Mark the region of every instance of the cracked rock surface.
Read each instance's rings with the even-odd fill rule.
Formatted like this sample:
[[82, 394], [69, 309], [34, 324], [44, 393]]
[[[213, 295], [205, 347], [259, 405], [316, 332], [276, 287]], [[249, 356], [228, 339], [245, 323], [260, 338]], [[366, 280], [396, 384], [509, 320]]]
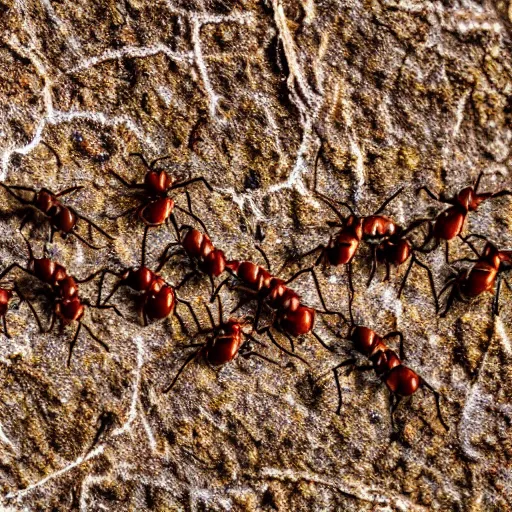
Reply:
[[[416, 218], [435, 216], [445, 207], [415, 190], [422, 185], [451, 196], [483, 172], [482, 190], [512, 189], [510, 145], [512, 138], [512, 3], [508, 0], [258, 0], [104, 1], [0, 0], [0, 177], [5, 183], [58, 190], [81, 184], [85, 187], [65, 200], [116, 238], [113, 242], [95, 233], [100, 250], [91, 250], [74, 237], [48, 239], [48, 223], [38, 215], [23, 228], [38, 258], [45, 250], [80, 279], [105, 266], [116, 271], [139, 264], [143, 227], [134, 215], [112, 219], [140, 202], [108, 172], [112, 169], [130, 181], [142, 182], [145, 169], [129, 152], [142, 152], [148, 160], [169, 154], [161, 166], [179, 180], [203, 175], [214, 188], [212, 194], [198, 183], [189, 188], [195, 213], [205, 222], [214, 243], [231, 257], [264, 263], [255, 246], [259, 239], [276, 272], [290, 254], [303, 253], [329, 240], [334, 213], [313, 197], [314, 188], [369, 215], [402, 184], [407, 188], [385, 211], [404, 226]], [[297, 341], [296, 350], [310, 366], [270, 345], [256, 349], [282, 367], [258, 358], [240, 358], [218, 370], [199, 359], [188, 366], [170, 393], [162, 393], [192, 350], [183, 346], [191, 342], [175, 318], [141, 327], [132, 293], [122, 288], [112, 299], [126, 319], [106, 310], [87, 309], [84, 322], [110, 347], [108, 353], [82, 330], [69, 368], [65, 363], [75, 326], [41, 335], [28, 307], [14, 296], [7, 317], [12, 339], [0, 333], [0, 506], [7, 511], [189, 510], [512, 511], [511, 292], [502, 286], [500, 317], [492, 317], [490, 294], [469, 304], [457, 303], [445, 319], [436, 315], [426, 273], [415, 266], [399, 301], [396, 294], [405, 269], [393, 270], [389, 282], [382, 267], [368, 288], [371, 254], [363, 244], [354, 266], [356, 320], [382, 334], [399, 329], [405, 336], [406, 363], [442, 393], [441, 407], [450, 429], [446, 433], [437, 417], [433, 395], [420, 391], [396, 411], [396, 435], [392, 435], [388, 394], [373, 372], [339, 373], [344, 402], [336, 416], [337, 394], [331, 368], [352, 354], [345, 327], [319, 314], [315, 330], [335, 350], [329, 353], [311, 335]], [[504, 197], [486, 202], [469, 217], [464, 232], [485, 234], [501, 247], [512, 247], [512, 201]], [[1, 270], [14, 262], [26, 265], [26, 245], [18, 229], [24, 214], [20, 205], [3, 190], [0, 194]], [[347, 278], [345, 268], [319, 269], [320, 286], [329, 306], [348, 314]], [[51, 304], [36, 281], [16, 271], [1, 283], [18, 282], [47, 326]], [[180, 290], [207, 327], [208, 279], [197, 278]], [[176, 238], [172, 230], [163, 227], [149, 231], [147, 262], [154, 268], [162, 249]], [[438, 291], [450, 275], [442, 247], [419, 258], [431, 268]], [[308, 305], [320, 307], [312, 279], [306, 274], [293, 283]], [[161, 273], [175, 284], [190, 270], [186, 258], [176, 258]], [[451, 259], [472, 255], [469, 249], [457, 239], [450, 243]], [[226, 289], [221, 293], [226, 313], [237, 304], [239, 293]], [[80, 286], [81, 295], [95, 302], [98, 280]], [[188, 207], [184, 192], [173, 195], [179, 207]], [[238, 314], [255, 315], [253, 302]], [[194, 331], [192, 317], [184, 310], [184, 322]], [[291, 276], [299, 267], [290, 265], [282, 274]], [[116, 280], [109, 276], [104, 290], [111, 290]], [[191, 220], [177, 211], [179, 225]], [[86, 224], [78, 232], [88, 238]]]

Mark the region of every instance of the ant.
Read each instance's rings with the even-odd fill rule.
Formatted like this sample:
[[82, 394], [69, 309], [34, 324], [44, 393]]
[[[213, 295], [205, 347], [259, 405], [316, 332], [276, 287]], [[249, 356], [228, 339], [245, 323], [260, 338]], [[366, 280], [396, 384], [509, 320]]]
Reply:
[[[445, 317], [450, 309], [456, 297], [462, 300], [475, 298], [486, 292], [494, 293], [493, 310], [494, 315], [499, 315], [499, 297], [501, 288], [502, 272], [512, 269], [512, 250], [500, 250], [486, 238], [480, 235], [473, 234], [461, 239], [472, 249], [478, 259], [464, 258], [457, 261], [467, 261], [475, 263], [471, 268], [461, 270], [447, 281], [445, 285], [439, 293], [439, 298], [447, 289], [452, 288], [446, 303], [445, 311], [440, 316]], [[487, 242], [481, 254], [479, 254], [475, 247], [468, 240], [471, 238], [478, 238]], [[510, 290], [511, 288], [507, 280], [503, 279]], [[496, 284], [496, 290], [494, 290]]]
[[[226, 268], [242, 282], [242, 286], [234, 286], [244, 291], [257, 300], [257, 309], [253, 324], [258, 334], [266, 333], [273, 343], [278, 346], [270, 330], [272, 326], [288, 338], [293, 352], [294, 348], [293, 338], [311, 332], [321, 345], [328, 350], [332, 350], [313, 329], [314, 325], [316, 310], [301, 304], [301, 298], [295, 291], [287, 286], [291, 282], [301, 275], [307, 273], [311, 273], [325, 314], [336, 314], [327, 308], [313, 267], [300, 270], [286, 281], [273, 276], [271, 272], [270, 263], [265, 253], [260, 247], [256, 246], [257, 250], [261, 253], [265, 260], [267, 269], [250, 261], [231, 260], [226, 262]], [[263, 305], [274, 311], [274, 317], [270, 325], [260, 330], [257, 329], [259, 319]], [[230, 280], [228, 276], [215, 290], [210, 302], [217, 296], [221, 288]], [[232, 313], [249, 301], [243, 298], [234, 309]]]
[[6, 317], [7, 312], [9, 303], [13, 296], [12, 290], [5, 289], [0, 287], [0, 316], [2, 318], [4, 333], [7, 338], [11, 338], [11, 337], [8, 331]]
[[[448, 198], [441, 194], [438, 196], [431, 192], [427, 186], [420, 187], [417, 192], [424, 191], [434, 200], [452, 205], [442, 212], [434, 219], [422, 219], [420, 221], [429, 223], [429, 232], [420, 250], [424, 252], [430, 252], [438, 247], [441, 240], [445, 240], [445, 258], [447, 263], [449, 263], [449, 250], [448, 241], [458, 236], [460, 237], [463, 229], [466, 218], [471, 211], [476, 211], [482, 202], [489, 199], [508, 195], [512, 195], [512, 190], [508, 190], [504, 189], [494, 193], [478, 193], [480, 182], [485, 171], [481, 171], [476, 180], [475, 185], [466, 187], [452, 198]], [[435, 245], [430, 249], [427, 250], [423, 248], [433, 239], [435, 239]]]
[[[182, 181], [175, 181], [165, 170], [154, 170], [155, 164], [163, 160], [171, 158], [171, 156], [166, 156], [155, 159], [149, 163], [141, 153], [129, 153], [130, 157], [138, 157], [147, 169], [143, 183], [129, 182], [111, 169], [110, 173], [127, 188], [141, 191], [144, 200], [142, 204], [127, 210], [116, 218], [125, 216], [135, 212], [145, 225], [145, 237], [149, 228], [159, 226], [166, 223], [170, 218], [179, 240], [180, 233], [173, 212], [174, 208], [196, 220], [207, 233], [207, 230], [202, 221], [192, 213], [192, 205], [190, 196], [186, 187], [196, 182], [202, 182], [209, 191], [213, 193], [213, 189], [204, 177], [197, 177]], [[169, 191], [185, 188], [189, 211], [175, 204], [174, 200], [168, 197]]]
[[[12, 185], [7, 185], [0, 182], [0, 185], [13, 197], [19, 202], [28, 207], [34, 208], [44, 214], [50, 220], [50, 235], [49, 240], [51, 244], [55, 232], [60, 232], [64, 239], [69, 235], [75, 236], [83, 243], [92, 249], [97, 250], [101, 248], [94, 245], [77, 233], [78, 222], [81, 220], [89, 224], [89, 231], [92, 227], [111, 241], [115, 239], [92, 221], [77, 212], [74, 208], [67, 206], [60, 202], [59, 198], [85, 188], [82, 186], [76, 186], [68, 188], [56, 193], [46, 188], [39, 190], [31, 187]], [[30, 211], [23, 219], [19, 229], [21, 231], [32, 216], [34, 212]], [[26, 199], [13, 191], [18, 190], [25, 192], [33, 193], [32, 199]]]
[[410, 273], [414, 264], [424, 269], [427, 273], [436, 310], [438, 312], [438, 303], [433, 276], [429, 267], [418, 259], [415, 253], [418, 249], [407, 235], [424, 221], [420, 220], [412, 223], [407, 229], [398, 228], [396, 233], [376, 244], [372, 244], [373, 255], [371, 272], [368, 281], [367, 285], [369, 285], [373, 279], [377, 268], [377, 263], [382, 263], [386, 265], [386, 272], [385, 281], [389, 280], [390, 276], [390, 265], [400, 266], [410, 259], [410, 261], [401, 283], [398, 293], [398, 298], [400, 298]]
[[[363, 366], [356, 366], [356, 359], [352, 358], [344, 361], [332, 369], [334, 375], [338, 393], [339, 401], [336, 414], [340, 415], [342, 403], [342, 395], [338, 372], [339, 368], [350, 366], [349, 373], [353, 370], [366, 371], [374, 370], [376, 374], [387, 387], [390, 393], [390, 413], [393, 431], [395, 427], [393, 415], [402, 398], [415, 394], [418, 389], [422, 387], [427, 389], [433, 393], [435, 399], [438, 417], [443, 427], [448, 431], [449, 427], [444, 420], [440, 408], [440, 393], [414, 371], [401, 362], [405, 358], [403, 344], [403, 334], [398, 331], [391, 332], [385, 335], [381, 336], [371, 329], [367, 327], [355, 324], [352, 312], [352, 299], [350, 303], [350, 323], [347, 338], [352, 343], [355, 350], [369, 359], [371, 364]], [[386, 345], [384, 340], [397, 336], [400, 340], [399, 349], [400, 356], [393, 350]]]
[[69, 275], [64, 267], [48, 258], [35, 258], [29, 242], [25, 239], [29, 255], [28, 264], [26, 268], [17, 263], [13, 263], [0, 274], [0, 280], [16, 268], [49, 286], [53, 302], [53, 309], [50, 327], [45, 331], [42, 326], [39, 316], [30, 300], [26, 298], [16, 284], [14, 288], [21, 300], [26, 302], [35, 318], [41, 333], [51, 332], [58, 318], [63, 326], [78, 322], [78, 327], [70, 344], [67, 366], [70, 366], [72, 353], [82, 327], [86, 329], [90, 336], [108, 352], [109, 347], [93, 333], [89, 326], [82, 322], [85, 311], [85, 306], [101, 309], [113, 309], [118, 315], [122, 316], [115, 306], [93, 305], [79, 297], [78, 284], [89, 282], [100, 273], [96, 272], [84, 279], [79, 280]]
[[283, 268], [292, 260], [297, 262], [308, 256], [321, 252], [314, 265], [315, 267], [321, 263], [325, 266], [329, 264], [334, 266], [347, 265], [348, 281], [350, 293], [354, 294], [352, 274], [352, 261], [356, 254], [361, 241], [375, 238], [390, 237], [396, 235], [401, 229], [393, 220], [380, 214], [392, 200], [396, 198], [403, 190], [403, 186], [386, 199], [383, 203], [371, 216], [358, 216], [347, 202], [335, 202], [349, 209], [350, 214], [346, 219], [333, 203], [333, 200], [316, 191], [316, 196], [334, 212], [341, 222], [328, 221], [327, 226], [341, 228], [335, 235], [331, 236], [327, 245], [321, 244], [309, 251], [297, 257], [291, 258], [284, 263]]
[[[215, 248], [208, 235], [201, 232], [189, 225], [184, 225], [179, 229], [180, 231], [187, 230], [181, 241], [170, 243], [164, 250], [160, 259], [159, 269], [161, 269], [170, 259], [179, 254], [186, 254], [194, 265], [194, 269], [185, 276], [182, 282], [182, 285], [190, 279], [201, 272], [209, 277], [212, 289], [212, 295], [214, 292], [214, 285], [213, 278], [217, 277], [223, 273], [226, 267], [226, 257], [222, 250]], [[181, 249], [170, 254], [168, 254], [170, 248], [180, 244]]]
[[224, 321], [222, 304], [219, 296], [217, 296], [218, 304], [218, 313], [219, 317], [217, 325], [210, 309], [207, 305], [206, 308], [211, 324], [211, 329], [200, 329], [194, 337], [202, 335], [207, 335], [206, 342], [187, 345], [186, 348], [196, 348], [197, 350], [190, 354], [180, 368], [170, 385], [162, 391], [166, 394], [173, 388], [182, 372], [191, 361], [199, 357], [203, 356], [210, 365], [215, 367], [224, 365], [232, 361], [239, 355], [247, 359], [252, 356], [258, 357], [266, 361], [281, 366], [277, 362], [251, 349], [244, 343], [249, 340], [263, 345], [249, 333], [244, 332], [243, 328], [250, 322], [246, 319], [242, 320], [231, 318], [227, 321]]
[[[172, 312], [176, 316], [183, 331], [187, 333], [187, 329], [181, 317], [176, 310], [176, 302], [184, 304], [189, 310], [198, 328], [200, 328], [199, 323], [190, 303], [176, 295], [176, 291], [183, 286], [185, 279], [175, 287], [167, 284], [163, 278], [158, 274], [162, 267], [162, 263], [154, 272], [145, 266], [143, 259], [139, 267], [128, 268], [120, 272], [116, 272], [106, 268], [97, 272], [101, 275], [98, 298], [98, 304], [101, 303], [101, 295], [105, 278], [108, 273], [118, 278], [118, 280], [111, 292], [103, 302], [103, 306], [108, 302], [121, 286], [127, 286], [137, 292], [143, 292], [141, 299], [141, 309], [144, 327], [148, 325], [148, 320], [159, 320], [168, 317]], [[142, 258], [144, 259], [146, 239], [143, 239]]]

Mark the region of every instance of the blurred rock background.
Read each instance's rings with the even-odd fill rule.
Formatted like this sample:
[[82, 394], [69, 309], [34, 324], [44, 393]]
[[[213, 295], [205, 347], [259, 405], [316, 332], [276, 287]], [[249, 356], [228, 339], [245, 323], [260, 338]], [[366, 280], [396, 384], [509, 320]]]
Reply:
[[[303, 252], [328, 241], [333, 214], [313, 198], [315, 161], [318, 165], [316, 189], [336, 199], [350, 202], [363, 214], [370, 213], [402, 184], [407, 188], [385, 211], [402, 223], [439, 213], [443, 206], [414, 191], [423, 184], [450, 195], [470, 183], [483, 171], [482, 190], [511, 189], [512, 90], [511, 51], [512, 5], [509, 1], [321, 0], [225, 0], [111, 1], [0, 0], [0, 178], [7, 183], [60, 190], [78, 184], [86, 187], [67, 200], [117, 238], [112, 244], [95, 235], [104, 249], [93, 252], [74, 238], [47, 243], [47, 223], [31, 223], [24, 229], [39, 257], [44, 249], [81, 278], [104, 266], [119, 270], [139, 263], [143, 227], [135, 218], [109, 219], [138, 203], [108, 172], [114, 170], [129, 180], [142, 181], [145, 168], [127, 154], [139, 150], [149, 159], [170, 154], [163, 167], [178, 178], [203, 176], [215, 187], [212, 194], [197, 184], [190, 188], [194, 210], [206, 223], [215, 244], [233, 258], [262, 260], [254, 245], [259, 240], [276, 270], [290, 254]], [[369, 252], [362, 248], [356, 264], [356, 319], [383, 334], [398, 329], [404, 332], [407, 363], [443, 394], [442, 409], [451, 429], [446, 433], [437, 419], [433, 396], [421, 392], [401, 404], [396, 414], [397, 434], [392, 436], [388, 394], [372, 373], [341, 375], [344, 403], [339, 417], [332, 368], [351, 352], [342, 327], [319, 317], [316, 330], [337, 350], [331, 354], [309, 337], [298, 343], [297, 352], [310, 362], [311, 368], [269, 346], [262, 352], [280, 362], [282, 369], [257, 358], [240, 359], [216, 371], [200, 360], [188, 367], [170, 394], [161, 394], [191, 350], [175, 319], [140, 327], [131, 293], [121, 290], [113, 299], [127, 317], [124, 321], [107, 311], [87, 311], [86, 322], [111, 348], [107, 354], [82, 331], [70, 369], [65, 364], [73, 329], [41, 335], [27, 307], [15, 298], [8, 316], [12, 339], [0, 336], [0, 502], [3, 510], [66, 511], [191, 510], [504, 511], [512, 509], [512, 440], [510, 291], [503, 288], [500, 318], [492, 319], [490, 295], [468, 305], [457, 303], [445, 320], [436, 316], [425, 272], [415, 268], [399, 302], [395, 297], [404, 268], [385, 283], [382, 268], [368, 289]], [[465, 231], [485, 234], [501, 246], [511, 246], [512, 219], [510, 198], [489, 201], [470, 217]], [[13, 262], [25, 263], [27, 249], [18, 231], [21, 206], [0, 191], [1, 269]], [[330, 306], [347, 313], [346, 273], [341, 267], [320, 272], [322, 289]], [[205, 325], [209, 283], [199, 278], [184, 289]], [[433, 270], [438, 291], [450, 273], [441, 248], [422, 258]], [[174, 233], [164, 228], [149, 231], [149, 262], [151, 266]], [[312, 280], [305, 275], [294, 284], [309, 304], [319, 306]], [[164, 270], [167, 280], [176, 283], [187, 270], [186, 261], [177, 259]], [[450, 246], [452, 259], [470, 254], [457, 239]], [[83, 295], [94, 301], [98, 282], [83, 286]], [[42, 295], [35, 303], [44, 320], [49, 306]], [[237, 293], [224, 291], [226, 309], [237, 302]], [[15, 274], [28, 290], [38, 294], [34, 281]], [[186, 208], [185, 194], [176, 194], [176, 202]], [[190, 221], [177, 212], [179, 223]]]

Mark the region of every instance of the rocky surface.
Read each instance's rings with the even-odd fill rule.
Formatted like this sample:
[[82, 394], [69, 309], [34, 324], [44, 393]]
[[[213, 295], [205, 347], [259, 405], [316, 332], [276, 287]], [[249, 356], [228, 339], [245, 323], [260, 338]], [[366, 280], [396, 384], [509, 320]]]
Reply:
[[[370, 213], [402, 184], [408, 187], [386, 210], [401, 223], [438, 213], [444, 207], [413, 191], [422, 184], [450, 195], [484, 173], [482, 189], [512, 188], [510, 151], [512, 115], [511, 49], [512, 5], [509, 1], [200, 0], [77, 2], [43, 0], [0, 0], [0, 178], [7, 183], [60, 190], [78, 184], [86, 186], [67, 200], [117, 238], [111, 243], [96, 234], [94, 240], [105, 248], [93, 252], [73, 237], [47, 243], [47, 224], [39, 216], [24, 229], [39, 257], [45, 249], [80, 278], [104, 266], [118, 269], [138, 264], [143, 228], [133, 216], [110, 220], [138, 202], [108, 171], [141, 181], [145, 168], [127, 154], [141, 150], [149, 159], [170, 154], [166, 167], [175, 177], [204, 176], [215, 187], [211, 194], [198, 184], [190, 187], [195, 212], [204, 220], [216, 245], [232, 256], [263, 261], [254, 246], [258, 237], [276, 270], [291, 252], [303, 252], [328, 241], [333, 214], [312, 196], [313, 187], [336, 199], [351, 202], [361, 213]], [[69, 369], [65, 362], [74, 327], [41, 335], [27, 306], [14, 297], [7, 317], [13, 339], [0, 335], [0, 503], [4, 510], [159, 510], [204, 510], [503, 511], [512, 509], [511, 293], [503, 286], [501, 317], [492, 319], [490, 295], [468, 305], [457, 304], [445, 320], [436, 316], [425, 272], [415, 268], [399, 302], [395, 297], [404, 268], [384, 283], [382, 268], [368, 289], [369, 253], [362, 249], [355, 266], [357, 320], [382, 333], [400, 329], [405, 334], [406, 362], [443, 394], [441, 406], [451, 429], [446, 433], [438, 421], [433, 396], [422, 392], [401, 404], [396, 414], [396, 435], [392, 435], [388, 393], [372, 373], [341, 375], [344, 403], [339, 417], [335, 384], [330, 369], [351, 352], [344, 328], [320, 317], [316, 329], [336, 350], [331, 354], [308, 336], [296, 348], [310, 367], [268, 345], [262, 352], [280, 363], [282, 368], [256, 358], [242, 359], [215, 371], [200, 360], [189, 366], [170, 394], [161, 393], [191, 351], [176, 319], [141, 327], [130, 293], [121, 290], [113, 299], [127, 319], [121, 321], [113, 312], [88, 310], [84, 321], [111, 347], [108, 353], [82, 331]], [[502, 246], [511, 246], [512, 220], [510, 198], [490, 200], [471, 216], [465, 231], [485, 234]], [[26, 247], [18, 231], [21, 206], [1, 191], [1, 267], [26, 261]], [[331, 307], [348, 312], [345, 269], [319, 270], [322, 289]], [[205, 325], [209, 283], [198, 278], [184, 289]], [[11, 275], [22, 284], [46, 323], [49, 304], [33, 281], [17, 273]], [[449, 274], [442, 249], [421, 257], [432, 269], [438, 291]], [[175, 235], [163, 228], [149, 231], [150, 263]], [[306, 275], [295, 283], [307, 303], [319, 306], [312, 281]], [[163, 272], [175, 284], [187, 270], [186, 261], [177, 260]], [[469, 254], [458, 240], [450, 245], [452, 258]], [[83, 295], [94, 301], [98, 282], [83, 285]], [[226, 307], [237, 302], [237, 292], [224, 291]], [[186, 208], [186, 196], [176, 193], [176, 203]], [[177, 212], [179, 223], [190, 221]]]

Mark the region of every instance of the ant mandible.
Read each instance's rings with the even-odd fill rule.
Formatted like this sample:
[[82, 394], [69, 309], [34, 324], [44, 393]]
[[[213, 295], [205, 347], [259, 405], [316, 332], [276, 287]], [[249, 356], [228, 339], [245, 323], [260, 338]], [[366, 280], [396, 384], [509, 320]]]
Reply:
[[[478, 193], [480, 182], [485, 171], [481, 171], [476, 180], [475, 185], [466, 187], [452, 198], [448, 198], [441, 194], [437, 196], [426, 186], [420, 187], [417, 192], [424, 191], [434, 200], [452, 205], [442, 212], [434, 219], [421, 219], [422, 222], [428, 222], [429, 226], [429, 232], [420, 250], [424, 252], [429, 252], [435, 249], [439, 246], [441, 240], [445, 240], [445, 258], [447, 263], [449, 263], [449, 250], [448, 241], [458, 236], [460, 237], [464, 226], [465, 221], [470, 211], [476, 211], [480, 204], [487, 199], [511, 195], [512, 191], [504, 189], [494, 193]], [[435, 245], [430, 249], [424, 249], [431, 239], [435, 239]]]
[[[203, 222], [192, 212], [192, 204], [190, 196], [186, 187], [196, 182], [201, 182], [211, 193], [213, 189], [203, 176], [181, 181], [175, 181], [165, 170], [154, 170], [155, 164], [172, 157], [168, 156], [160, 157], [148, 163], [142, 153], [130, 153], [129, 156], [134, 156], [139, 158], [147, 169], [143, 183], [129, 182], [117, 173], [111, 170], [110, 173], [127, 188], [141, 191], [144, 198], [142, 205], [131, 208], [115, 218], [119, 218], [135, 212], [145, 225], [144, 237], [148, 236], [147, 231], [152, 227], [157, 227], [165, 223], [170, 219], [176, 232], [178, 240], [180, 236], [179, 228], [173, 213], [174, 209], [178, 210], [196, 220], [207, 233]], [[189, 211], [175, 204], [174, 200], [168, 197], [169, 191], [185, 188]]]
[[[469, 245], [469, 246], [476, 255], [478, 259], [464, 258], [457, 261], [467, 261], [475, 263], [471, 268], [462, 270], [453, 277], [448, 280], [440, 292], [439, 297], [451, 287], [451, 291], [446, 302], [445, 309], [440, 317], [445, 317], [450, 309], [456, 297], [462, 300], [472, 299], [477, 297], [486, 292], [494, 293], [493, 310], [493, 315], [499, 315], [499, 298], [502, 278], [501, 273], [512, 269], [512, 250], [500, 250], [484, 236], [473, 234], [461, 239]], [[479, 238], [487, 242], [481, 254], [477, 250], [469, 241], [470, 238]], [[503, 279], [507, 287], [511, 288], [507, 280]]]
[[[13, 197], [19, 202], [25, 206], [34, 208], [44, 214], [50, 220], [50, 235], [49, 240], [51, 244], [55, 232], [61, 232], [63, 239], [70, 235], [74, 236], [90, 248], [96, 250], [101, 248], [92, 244], [76, 232], [79, 220], [82, 220], [95, 229], [104, 236], [110, 240], [115, 239], [92, 221], [77, 212], [74, 208], [64, 205], [59, 198], [84, 188], [83, 186], [76, 186], [68, 188], [56, 193], [46, 188], [40, 190], [30, 187], [11, 185], [7, 185], [0, 182], [0, 185]], [[33, 197], [29, 200], [15, 193], [14, 190], [32, 193]], [[21, 231], [32, 215], [30, 211], [23, 219], [19, 229]]]
[[67, 365], [70, 365], [73, 349], [77, 341], [82, 326], [86, 329], [90, 336], [108, 352], [109, 347], [93, 333], [89, 326], [82, 322], [86, 306], [102, 309], [112, 309], [120, 316], [120, 312], [113, 306], [92, 305], [79, 297], [78, 284], [90, 281], [100, 273], [96, 272], [84, 279], [76, 279], [69, 275], [64, 267], [48, 258], [35, 258], [29, 242], [25, 239], [29, 255], [28, 264], [26, 268], [17, 263], [13, 263], [0, 274], [0, 280], [16, 268], [49, 286], [53, 302], [53, 309], [50, 327], [45, 331], [42, 326], [39, 316], [31, 302], [21, 291], [16, 284], [14, 288], [21, 300], [27, 303], [37, 322], [40, 332], [51, 332], [58, 318], [63, 326], [65, 326], [77, 321], [78, 326], [70, 345]]
[[[416, 393], [418, 389], [424, 387], [433, 393], [435, 399], [438, 417], [445, 430], [450, 430], [442, 415], [440, 405], [440, 393], [414, 371], [403, 364], [402, 360], [405, 358], [403, 346], [403, 334], [398, 331], [391, 332], [382, 337], [373, 330], [364, 326], [356, 325], [353, 318], [351, 299], [350, 304], [350, 323], [347, 338], [353, 345], [355, 350], [369, 359], [371, 364], [363, 366], [356, 366], [356, 359], [352, 358], [344, 361], [332, 369], [334, 375], [339, 398], [339, 402], [336, 414], [340, 415], [342, 403], [342, 395], [338, 372], [340, 368], [349, 366], [351, 371], [355, 369], [361, 371], [374, 370], [376, 374], [387, 387], [390, 393], [390, 413], [393, 430], [395, 426], [393, 415], [401, 400]], [[399, 356], [385, 344], [384, 340], [397, 336], [400, 341]]]
[[180, 368], [173, 380], [168, 387], [163, 390], [164, 394], [168, 392], [173, 388], [181, 374], [189, 363], [195, 359], [204, 356], [205, 360], [213, 367], [222, 366], [232, 361], [239, 355], [247, 359], [252, 356], [258, 357], [268, 362], [279, 365], [277, 362], [249, 348], [245, 350], [247, 340], [262, 344], [249, 333], [244, 332], [243, 328], [251, 322], [246, 319], [239, 319], [231, 318], [227, 321], [224, 320], [222, 304], [219, 296], [217, 296], [218, 304], [218, 323], [215, 323], [210, 307], [206, 306], [211, 325], [211, 329], [201, 329], [196, 333], [194, 337], [206, 335], [206, 342], [186, 345], [186, 348], [196, 348], [197, 350], [190, 354]]

